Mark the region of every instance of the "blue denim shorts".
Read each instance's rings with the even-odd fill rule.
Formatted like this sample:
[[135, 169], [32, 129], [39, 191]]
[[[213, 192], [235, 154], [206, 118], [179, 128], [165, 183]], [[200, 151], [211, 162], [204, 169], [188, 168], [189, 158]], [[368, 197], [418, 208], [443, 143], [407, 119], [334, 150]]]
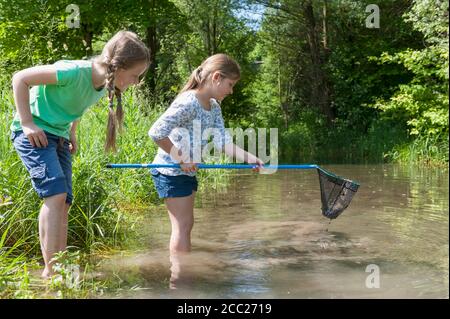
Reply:
[[44, 198], [63, 193], [67, 193], [66, 203], [71, 204], [73, 199], [72, 188], [72, 163], [71, 154], [69, 150], [69, 142], [67, 139], [45, 132], [48, 142], [48, 146], [44, 148], [33, 147], [26, 136], [22, 131], [16, 131], [11, 133], [11, 139], [18, 154], [30, 175], [33, 186], [40, 198]]
[[197, 191], [198, 185], [197, 180], [195, 176], [180, 175], [174, 176], [170, 176], [162, 174], [156, 169], [152, 169], [151, 171], [152, 178], [159, 196], [159, 198], [163, 198], [182, 197], [189, 196], [194, 192], [192, 191]]

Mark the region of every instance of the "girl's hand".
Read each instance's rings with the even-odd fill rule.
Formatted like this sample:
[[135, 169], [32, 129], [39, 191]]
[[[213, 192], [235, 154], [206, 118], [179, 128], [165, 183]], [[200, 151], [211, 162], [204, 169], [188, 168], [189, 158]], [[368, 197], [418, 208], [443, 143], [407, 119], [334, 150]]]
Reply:
[[252, 171], [255, 172], [259, 172], [262, 167], [264, 166], [264, 162], [258, 158], [256, 156], [254, 160], [255, 161], [250, 161], [247, 163], [252, 164], [256, 164], [256, 167], [252, 168]]
[[180, 163], [181, 170], [184, 172], [188, 173], [192, 172], [196, 172], [198, 169], [195, 163]]
[[33, 147], [47, 147], [48, 145], [48, 141], [45, 133], [43, 130], [33, 123], [22, 123], [22, 129], [24, 133], [27, 137], [30, 143]]
[[69, 150], [71, 154], [75, 154], [77, 151], [78, 147], [76, 138], [76, 134], [73, 132], [72, 134], [71, 132], [70, 141]]

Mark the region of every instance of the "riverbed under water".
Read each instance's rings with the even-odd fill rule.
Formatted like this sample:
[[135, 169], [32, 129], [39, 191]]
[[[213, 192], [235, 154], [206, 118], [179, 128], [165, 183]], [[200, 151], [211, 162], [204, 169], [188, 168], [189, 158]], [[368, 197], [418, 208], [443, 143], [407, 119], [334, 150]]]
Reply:
[[164, 206], [152, 207], [145, 213], [139, 249], [126, 251], [104, 260], [99, 267], [100, 272], [121, 281], [123, 289], [107, 293], [107, 298], [449, 298], [449, 170], [391, 165], [328, 165], [323, 168], [340, 176], [360, 182], [361, 186], [350, 205], [337, 219], [330, 221], [321, 214], [319, 179], [316, 170], [297, 170], [281, 171], [268, 175], [235, 171], [226, 186], [215, 190], [202, 188], [197, 194], [195, 213], [195, 224], [192, 233], [192, 252], [185, 256], [169, 256], [170, 223]]

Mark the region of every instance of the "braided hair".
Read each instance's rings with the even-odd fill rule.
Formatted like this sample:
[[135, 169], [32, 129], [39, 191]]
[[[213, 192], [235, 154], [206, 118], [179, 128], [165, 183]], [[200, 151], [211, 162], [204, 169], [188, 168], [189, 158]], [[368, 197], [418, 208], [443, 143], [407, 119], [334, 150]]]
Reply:
[[[96, 60], [100, 65], [104, 67], [106, 71], [105, 86], [108, 92], [109, 110], [105, 148], [106, 151], [116, 151], [116, 142], [117, 128], [122, 131], [124, 113], [123, 111], [121, 91], [115, 85], [115, 74], [120, 69], [127, 69], [144, 62], [148, 66], [150, 62], [150, 52], [143, 42], [139, 39], [135, 33], [128, 31], [120, 31], [108, 41], [103, 49], [102, 53]], [[116, 99], [117, 109], [114, 111], [114, 97]]]

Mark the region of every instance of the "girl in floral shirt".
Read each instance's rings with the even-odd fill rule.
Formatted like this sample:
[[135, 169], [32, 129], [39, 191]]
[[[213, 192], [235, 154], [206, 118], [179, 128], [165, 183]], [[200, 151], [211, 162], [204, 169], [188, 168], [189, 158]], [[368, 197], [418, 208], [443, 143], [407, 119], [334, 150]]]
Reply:
[[235, 61], [225, 54], [216, 54], [206, 59], [198, 68], [194, 70], [185, 86], [163, 115], [155, 122], [149, 131], [149, 135], [159, 146], [158, 152], [153, 163], [164, 164], [179, 163], [181, 168], [158, 168], [151, 171], [154, 182], [160, 198], [164, 198], [172, 226], [170, 245], [170, 252], [188, 252], [191, 248], [190, 236], [194, 221], [193, 212], [195, 195], [198, 185], [195, 175], [197, 170], [196, 163], [201, 162], [201, 155], [203, 147], [207, 144], [207, 139], [203, 139], [205, 131], [210, 130], [214, 131], [214, 146], [229, 156], [248, 163], [256, 164], [256, 170], [264, 164], [260, 159], [233, 144], [231, 137], [225, 129], [220, 106], [218, 102], [222, 100], [233, 92], [233, 88], [240, 77], [240, 67]]

